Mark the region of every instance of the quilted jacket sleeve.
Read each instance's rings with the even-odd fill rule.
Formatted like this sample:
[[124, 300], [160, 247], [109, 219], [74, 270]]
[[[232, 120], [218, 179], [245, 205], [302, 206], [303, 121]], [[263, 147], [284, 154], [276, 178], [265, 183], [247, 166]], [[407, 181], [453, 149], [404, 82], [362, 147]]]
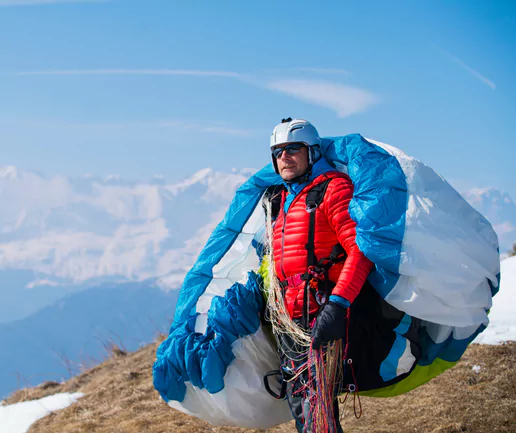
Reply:
[[359, 249], [355, 242], [356, 232], [356, 224], [351, 218], [348, 211], [348, 207], [353, 195], [353, 185], [348, 177], [340, 177], [332, 180], [329, 184], [321, 209], [326, 215], [329, 224], [336, 234], [339, 242], [344, 248], [347, 254], [347, 258], [345, 262], [335, 287], [332, 292], [332, 295], [337, 295], [352, 303], [361, 290], [370, 271], [373, 265], [371, 261], [367, 259]]

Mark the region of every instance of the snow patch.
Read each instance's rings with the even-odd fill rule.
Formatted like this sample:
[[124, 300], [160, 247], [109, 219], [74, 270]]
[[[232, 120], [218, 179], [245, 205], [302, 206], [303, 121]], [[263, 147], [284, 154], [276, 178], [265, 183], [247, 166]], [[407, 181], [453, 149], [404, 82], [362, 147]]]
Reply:
[[489, 316], [490, 323], [486, 330], [479, 335], [473, 342], [483, 344], [499, 344], [505, 341], [516, 341], [516, 256], [501, 261], [501, 273], [500, 290], [493, 298], [493, 305], [490, 311]]
[[55, 287], [63, 285], [57, 282], [46, 279], [41, 279], [39, 280], [33, 281], [27, 284], [26, 287], [28, 289], [32, 289], [39, 286], [50, 286]]
[[184, 279], [186, 275], [186, 271], [181, 273], [172, 273], [160, 278], [156, 281], [158, 286], [162, 291], [167, 292], [172, 290], [181, 288]]
[[45, 397], [38, 400], [28, 401], [5, 406], [0, 406], [0, 433], [25, 433], [35, 421], [55, 411], [68, 407], [84, 395], [83, 393], [62, 393]]
[[0, 167], [0, 177], [6, 178], [9, 179], [13, 179], [18, 177], [18, 171], [16, 167], [12, 166], [7, 166], [3, 167]]

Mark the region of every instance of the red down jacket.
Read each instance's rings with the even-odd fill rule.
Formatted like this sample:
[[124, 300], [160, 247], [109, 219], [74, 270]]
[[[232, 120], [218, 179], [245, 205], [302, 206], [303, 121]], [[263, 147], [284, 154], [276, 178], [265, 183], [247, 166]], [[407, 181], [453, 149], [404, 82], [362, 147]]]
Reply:
[[[312, 187], [328, 178], [332, 178], [321, 203], [316, 210], [315, 221], [315, 254], [317, 259], [329, 256], [334, 245], [338, 242], [343, 246], [347, 254], [345, 263], [337, 263], [329, 269], [329, 278], [336, 284], [332, 291], [332, 295], [338, 295], [352, 303], [360, 291], [372, 267], [372, 263], [361, 252], [355, 242], [356, 224], [350, 217], [348, 210], [349, 203], [353, 196], [353, 186], [349, 177], [343, 173], [332, 171], [318, 176], [296, 196], [285, 215], [284, 207], [287, 191], [283, 191], [281, 207], [273, 229], [273, 250], [276, 273], [281, 281], [290, 276], [305, 273], [307, 269], [307, 254], [306, 245], [308, 240], [309, 214], [306, 210], [306, 194]], [[287, 287], [285, 294], [286, 307], [292, 319], [302, 317], [303, 306], [304, 280], [299, 286]], [[320, 307], [310, 292], [309, 313], [314, 315]]]

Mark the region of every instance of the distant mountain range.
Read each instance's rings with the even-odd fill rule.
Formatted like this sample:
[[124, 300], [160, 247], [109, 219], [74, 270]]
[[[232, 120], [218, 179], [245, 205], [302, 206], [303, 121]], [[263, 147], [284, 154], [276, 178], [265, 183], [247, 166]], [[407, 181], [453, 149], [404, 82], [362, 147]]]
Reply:
[[162, 288], [177, 288], [215, 226], [221, 219], [238, 186], [250, 176], [250, 170], [223, 174], [207, 168], [178, 183], [170, 184], [160, 177], [146, 183], [128, 182], [116, 176], [101, 179], [88, 176], [74, 179], [58, 176], [47, 178], [35, 172], [17, 170], [13, 167], [0, 168], [0, 318], [0, 323], [23, 318], [68, 293], [74, 293], [87, 287], [105, 283], [140, 281], [151, 278], [160, 278]]
[[51, 306], [44, 308], [22, 320], [0, 324], [0, 400], [17, 389], [35, 385], [47, 380], [59, 381], [65, 380], [87, 368], [93, 367], [108, 356], [113, 345], [126, 351], [133, 351], [155, 339], [160, 332], [166, 334], [171, 323], [179, 291], [175, 290], [164, 292], [152, 280], [143, 282], [114, 285], [107, 284], [90, 288], [79, 293], [65, 296]]

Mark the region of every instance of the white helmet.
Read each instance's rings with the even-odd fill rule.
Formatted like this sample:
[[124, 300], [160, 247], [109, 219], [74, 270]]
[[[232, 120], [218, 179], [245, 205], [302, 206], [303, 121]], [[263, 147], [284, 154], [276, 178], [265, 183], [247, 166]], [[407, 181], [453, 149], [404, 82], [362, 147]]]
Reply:
[[307, 146], [320, 145], [321, 143], [321, 139], [316, 129], [309, 121], [301, 119], [294, 119], [288, 118], [282, 120], [282, 122], [275, 127], [270, 139], [270, 147], [272, 148], [278, 145], [289, 143], [295, 143], [300, 142], [306, 144]]
[[[277, 125], [274, 129], [270, 139], [270, 148], [272, 152], [276, 146], [288, 143], [302, 143], [309, 147], [309, 164], [308, 171], [311, 171], [313, 164], [319, 159], [321, 155], [320, 151], [321, 139], [316, 129], [309, 121], [302, 119], [294, 119], [290, 118], [283, 119], [281, 123]], [[277, 166], [276, 158], [272, 157], [273, 163], [276, 173], [279, 173]]]

